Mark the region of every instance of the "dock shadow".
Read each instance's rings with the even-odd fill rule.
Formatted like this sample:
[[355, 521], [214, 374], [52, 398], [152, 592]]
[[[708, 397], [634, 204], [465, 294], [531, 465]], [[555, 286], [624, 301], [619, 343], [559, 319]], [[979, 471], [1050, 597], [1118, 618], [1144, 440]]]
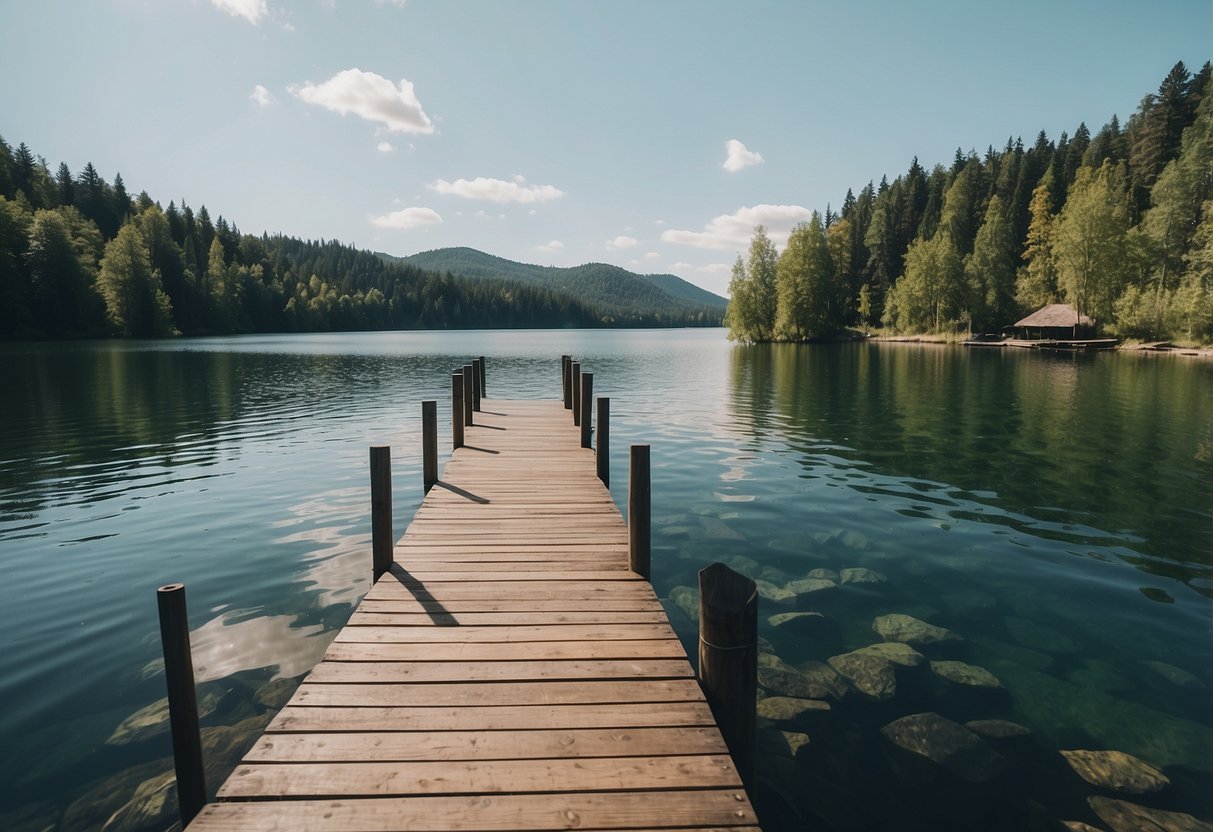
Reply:
[[502, 426], [490, 425], [477, 423], [472, 426], [473, 427], [496, 430], [501, 431], [505, 431], [508, 429]]
[[385, 575], [380, 580], [384, 579], [388, 575], [396, 579], [406, 591], [419, 601], [435, 626], [460, 626], [459, 622], [428, 590], [422, 582], [417, 579], [399, 563], [393, 563]]
[[471, 445], [465, 444], [460, 447], [470, 450], [489, 454], [499, 455], [500, 451], [478, 447]]
[[481, 504], [489, 504], [490, 500], [475, 494], [464, 489], [444, 481], [439, 480], [434, 483], [434, 487], [440, 487], [466, 499]]

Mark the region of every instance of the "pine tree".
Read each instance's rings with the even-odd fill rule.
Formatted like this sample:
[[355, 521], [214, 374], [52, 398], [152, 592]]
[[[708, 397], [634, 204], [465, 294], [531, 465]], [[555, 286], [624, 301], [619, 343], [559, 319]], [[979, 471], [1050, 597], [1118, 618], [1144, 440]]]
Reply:
[[1021, 308], [1034, 310], [1042, 306], [1056, 302], [1058, 298], [1057, 277], [1052, 248], [1052, 233], [1055, 221], [1051, 199], [1051, 189], [1047, 181], [1043, 180], [1034, 191], [1030, 207], [1031, 219], [1029, 224], [1025, 248], [1021, 257], [1028, 263], [1017, 276], [1016, 289], [1016, 298]]
[[1013, 323], [1015, 310], [1015, 245], [1003, 201], [995, 194], [988, 204], [982, 225], [976, 236], [973, 252], [965, 260], [965, 275], [971, 298], [972, 325], [975, 331], [985, 331]]
[[35, 213], [30, 229], [27, 259], [31, 286], [31, 309], [35, 326], [45, 334], [58, 337], [87, 334], [97, 329], [99, 309], [93, 289], [95, 273], [91, 254], [77, 250], [69, 223], [58, 210], [40, 210]]
[[75, 183], [69, 167], [66, 163], [61, 162], [57, 170], [56, 177], [57, 203], [60, 205], [75, 205]]
[[106, 246], [97, 280], [97, 286], [105, 302], [107, 316], [115, 332], [125, 336], [160, 336], [173, 334], [171, 303], [161, 287], [159, 274], [152, 270], [149, 255], [141, 234], [135, 224], [127, 224]]

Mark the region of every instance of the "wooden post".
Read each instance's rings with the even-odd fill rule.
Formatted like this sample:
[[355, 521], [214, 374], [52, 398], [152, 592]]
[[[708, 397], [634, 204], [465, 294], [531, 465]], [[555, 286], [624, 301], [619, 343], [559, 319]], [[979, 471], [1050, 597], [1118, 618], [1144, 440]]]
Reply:
[[597, 397], [596, 462], [597, 475], [604, 485], [609, 488], [610, 482], [609, 443], [609, 421], [610, 399], [606, 397]]
[[486, 380], [485, 357], [480, 355], [479, 360], [479, 381], [480, 391], [479, 398], [483, 398], [486, 397], [487, 388], [486, 387]]
[[581, 387], [579, 398], [581, 407], [580, 420], [581, 433], [580, 438], [582, 448], [591, 448], [592, 435], [593, 373], [581, 373]]
[[650, 472], [650, 445], [631, 445], [630, 451], [628, 506], [628, 524], [629, 562], [631, 570], [647, 580], [651, 578], [650, 558], [651, 552], [651, 495]]
[[755, 582], [720, 563], [714, 563], [699, 572], [699, 623], [698, 678], [743, 782], [752, 794], [754, 789], [757, 647], [757, 598]]
[[370, 446], [371, 503], [373, 570], [373, 582], [378, 580], [390, 567], [393, 559], [391, 466], [390, 447], [385, 445]]
[[200, 736], [199, 718], [194, 680], [184, 584], [175, 583], [158, 587], [157, 600], [169, 706], [169, 715], [180, 813], [183, 826], [187, 826], [206, 804], [206, 790]]
[[432, 400], [422, 401], [423, 455], [423, 491], [427, 493], [438, 480], [437, 455], [437, 402]]
[[566, 410], [572, 409], [572, 373], [573, 361], [572, 356], [567, 356], [564, 367], [563, 405]]
[[464, 416], [463, 395], [464, 383], [462, 371], [454, 371], [452, 375], [452, 448], [457, 449], [464, 445]]
[[472, 392], [473, 412], [480, 412], [480, 375], [479, 358], [474, 358], [471, 365], [472, 369]]
[[570, 377], [570, 381], [572, 389], [572, 406], [574, 425], [580, 425], [581, 406], [580, 397], [580, 386], [581, 366], [579, 362], [574, 361], [571, 365]]
[[571, 357], [566, 354], [561, 356], [561, 371], [562, 393], [562, 401], [569, 402], [568, 375], [568, 365]]
[[472, 366], [468, 364], [462, 367], [464, 389], [463, 387], [463, 412], [465, 425], [470, 426], [474, 424], [473, 417]]

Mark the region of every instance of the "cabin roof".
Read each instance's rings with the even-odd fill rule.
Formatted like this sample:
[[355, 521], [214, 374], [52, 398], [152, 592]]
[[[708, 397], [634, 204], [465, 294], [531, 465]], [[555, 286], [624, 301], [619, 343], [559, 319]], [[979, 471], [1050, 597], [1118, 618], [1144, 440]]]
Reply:
[[1085, 315], [1079, 315], [1074, 308], [1066, 304], [1052, 304], [1045, 306], [1014, 324], [1015, 327], [1056, 327], [1093, 326], [1093, 320]]

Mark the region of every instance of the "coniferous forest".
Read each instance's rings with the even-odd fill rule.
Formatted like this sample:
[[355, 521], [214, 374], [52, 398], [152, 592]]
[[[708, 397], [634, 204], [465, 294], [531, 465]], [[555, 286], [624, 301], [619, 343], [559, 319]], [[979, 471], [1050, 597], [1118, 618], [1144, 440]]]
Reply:
[[334, 241], [305, 241], [281, 235], [247, 235], [221, 216], [212, 220], [209, 210], [171, 202], [165, 210], [145, 192], [131, 197], [120, 174], [109, 184], [90, 163], [77, 175], [61, 162], [55, 173], [22, 142], [15, 150], [0, 137], [0, 338], [61, 338], [405, 329], [720, 325], [720, 316], [671, 301], [667, 308], [604, 309], [569, 292], [554, 291], [507, 279], [457, 277], [448, 272], [436, 273]]
[[1123, 128], [1115, 115], [1093, 137], [1085, 123], [1053, 142], [1042, 130], [1030, 147], [1009, 138], [1001, 151], [990, 146], [983, 155], [958, 150], [951, 165], [925, 170], [915, 158], [905, 174], [847, 194], [838, 213], [829, 208], [794, 229], [783, 252], [778, 253], [762, 227], [757, 228], [747, 256], [734, 263], [726, 321], [732, 338], [745, 341], [800, 341], [834, 336], [849, 328], [883, 326], [894, 332], [991, 332], [1046, 304], [1064, 301], [1095, 320], [1099, 327], [1125, 337], [1213, 342], [1213, 87], [1209, 62], [1193, 75], [1181, 61], [1170, 70], [1155, 93], [1147, 94]]

